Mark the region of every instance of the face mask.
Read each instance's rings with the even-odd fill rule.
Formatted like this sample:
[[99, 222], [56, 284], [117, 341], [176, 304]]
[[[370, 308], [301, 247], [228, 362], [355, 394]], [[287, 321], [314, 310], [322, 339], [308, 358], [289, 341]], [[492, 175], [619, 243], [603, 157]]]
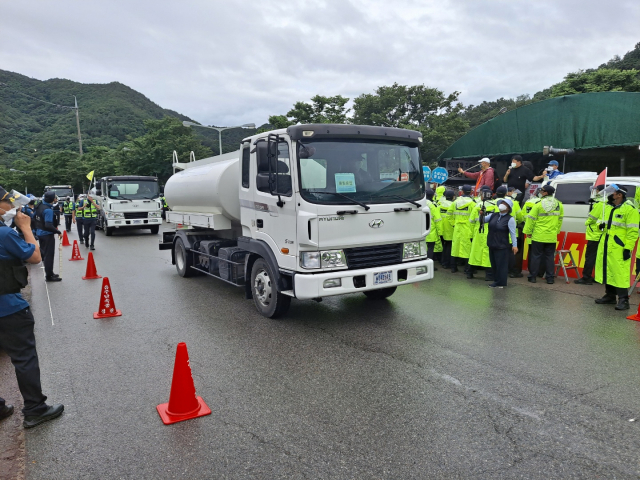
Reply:
[[14, 217], [15, 217], [17, 212], [16, 208], [12, 208], [12, 209], [5, 212], [2, 216], [3, 221], [9, 226], [10, 226], [12, 222]]
[[510, 168], [514, 168], [516, 167], [516, 163], [514, 162], [512, 162], [510, 166]]
[[553, 167], [547, 167], [547, 172], [551, 172], [555, 169]]
[[499, 207], [500, 212], [504, 213], [508, 210], [508, 206], [503, 203], [501, 203]]
[[614, 197], [613, 195], [609, 195], [607, 198], [608, 202], [610, 203], [614, 203]]

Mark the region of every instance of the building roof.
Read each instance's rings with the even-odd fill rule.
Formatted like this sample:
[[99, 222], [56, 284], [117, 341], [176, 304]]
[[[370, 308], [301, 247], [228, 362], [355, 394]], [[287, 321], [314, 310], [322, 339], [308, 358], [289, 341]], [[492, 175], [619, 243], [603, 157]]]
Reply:
[[598, 92], [557, 97], [521, 107], [494, 118], [478, 126], [459, 139], [440, 155], [438, 159], [446, 159], [533, 153], [542, 152], [544, 146], [552, 146], [556, 148], [590, 149], [608, 147], [640, 145], [640, 92]]

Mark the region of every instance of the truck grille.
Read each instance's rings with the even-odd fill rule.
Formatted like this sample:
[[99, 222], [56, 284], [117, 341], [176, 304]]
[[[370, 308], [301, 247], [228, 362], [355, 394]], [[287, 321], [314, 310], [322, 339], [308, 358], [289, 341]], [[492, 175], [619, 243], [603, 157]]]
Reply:
[[124, 215], [125, 219], [144, 219], [148, 218], [148, 213], [146, 212], [125, 212]]
[[358, 269], [375, 267], [388, 265], [397, 264], [402, 262], [402, 244], [390, 244], [388, 245], [383, 245], [345, 249], [344, 251], [349, 269]]

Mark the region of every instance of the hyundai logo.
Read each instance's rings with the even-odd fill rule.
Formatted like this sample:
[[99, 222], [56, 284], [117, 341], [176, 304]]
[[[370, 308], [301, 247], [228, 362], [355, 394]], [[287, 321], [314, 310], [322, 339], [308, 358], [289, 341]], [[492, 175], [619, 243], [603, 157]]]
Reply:
[[369, 225], [372, 228], [381, 228], [384, 224], [383, 220], [379, 219], [375, 219], [370, 222]]

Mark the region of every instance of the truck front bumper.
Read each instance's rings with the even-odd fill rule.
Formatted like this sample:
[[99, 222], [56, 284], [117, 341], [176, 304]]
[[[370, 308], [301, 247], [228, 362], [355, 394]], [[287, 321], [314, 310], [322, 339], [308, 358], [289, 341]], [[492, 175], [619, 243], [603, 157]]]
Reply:
[[[433, 278], [434, 265], [431, 259], [387, 266], [355, 270], [345, 270], [326, 272], [316, 274], [296, 273], [294, 277], [294, 289], [295, 297], [299, 299], [309, 299], [360, 292], [397, 286], [428, 280]], [[374, 273], [391, 272], [391, 282], [382, 284], [374, 285]], [[330, 287], [325, 286], [326, 280], [340, 279], [340, 286]], [[424, 273], [417, 274], [418, 269], [424, 270]]]
[[162, 225], [162, 218], [145, 218], [143, 219], [107, 219], [106, 223], [108, 227], [143, 227], [153, 225]]

